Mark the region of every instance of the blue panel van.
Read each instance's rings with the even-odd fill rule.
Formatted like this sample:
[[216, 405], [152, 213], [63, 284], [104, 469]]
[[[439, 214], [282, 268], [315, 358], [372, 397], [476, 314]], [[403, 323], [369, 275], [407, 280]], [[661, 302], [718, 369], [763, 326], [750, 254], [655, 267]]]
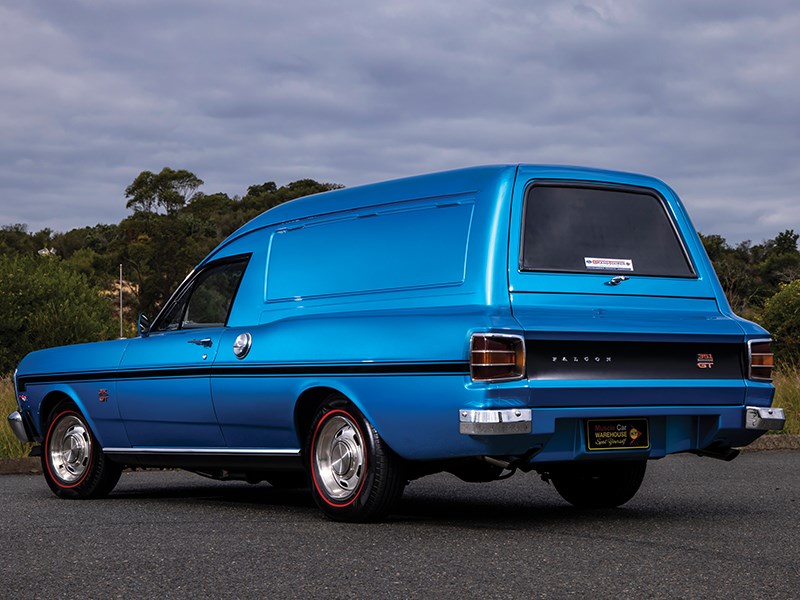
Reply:
[[142, 318], [138, 338], [42, 350], [24, 357], [14, 377], [20, 407], [8, 419], [19, 439], [39, 443], [45, 479], [55, 494], [65, 498], [99, 497], [111, 492], [124, 465], [180, 467], [214, 478], [307, 487], [327, 516], [342, 521], [376, 520], [392, 510], [409, 480], [445, 470], [469, 481], [492, 481], [517, 471], [538, 473], [576, 507], [614, 507], [635, 496], [650, 460], [681, 452], [729, 460], [767, 430], [783, 428], [784, 411], [773, 407], [772, 356], [768, 332], [732, 312], [692, 224], [676, 194], [660, 180], [640, 175], [583, 168], [533, 165], [499, 165], [464, 169], [333, 191], [292, 201], [267, 211], [235, 232], [196, 267], [151, 323]]

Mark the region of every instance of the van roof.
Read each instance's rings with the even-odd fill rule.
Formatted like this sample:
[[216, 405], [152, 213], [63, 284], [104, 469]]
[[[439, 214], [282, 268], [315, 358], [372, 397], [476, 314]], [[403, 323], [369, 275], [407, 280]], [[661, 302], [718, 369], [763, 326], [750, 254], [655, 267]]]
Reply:
[[364, 207], [395, 203], [401, 201], [473, 193], [500, 185], [512, 186], [517, 172], [521, 167], [547, 178], [616, 182], [647, 187], [666, 187], [663, 182], [647, 176], [631, 173], [576, 166], [525, 164], [500, 164], [470, 167], [420, 175], [330, 191], [299, 198], [271, 208], [242, 226], [228, 237], [218, 248], [222, 248], [229, 242], [247, 233], [264, 227], [290, 223], [301, 219], [351, 210]]

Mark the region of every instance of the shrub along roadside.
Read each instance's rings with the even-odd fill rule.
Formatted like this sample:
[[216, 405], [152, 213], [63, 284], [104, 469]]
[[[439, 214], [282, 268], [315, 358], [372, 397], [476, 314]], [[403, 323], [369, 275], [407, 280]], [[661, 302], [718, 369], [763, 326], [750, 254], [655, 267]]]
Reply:
[[796, 434], [800, 434], [800, 366], [788, 366], [784, 365], [779, 368], [775, 374], [774, 383], [777, 391], [773, 406], [784, 408], [786, 415], [786, 424], [784, 430], [774, 433]]
[[23, 444], [19, 442], [11, 430], [6, 420], [7, 415], [17, 409], [16, 397], [12, 379], [9, 377], [0, 378], [0, 422], [0, 458], [14, 458], [27, 456], [30, 449], [31, 445]]
[[96, 289], [91, 286], [86, 277], [56, 257], [0, 255], [0, 373], [11, 373], [25, 354], [35, 350], [56, 346], [109, 339], [115, 336], [116, 324], [112, 304]]

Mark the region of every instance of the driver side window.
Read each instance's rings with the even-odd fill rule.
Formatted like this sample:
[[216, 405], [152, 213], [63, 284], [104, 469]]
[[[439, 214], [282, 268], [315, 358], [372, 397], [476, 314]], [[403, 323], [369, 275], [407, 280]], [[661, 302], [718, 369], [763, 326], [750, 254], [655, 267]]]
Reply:
[[190, 284], [156, 326], [156, 330], [161, 331], [214, 327], [223, 327], [226, 322], [247, 263], [247, 258], [233, 261], [227, 261], [210, 267], [202, 271]]

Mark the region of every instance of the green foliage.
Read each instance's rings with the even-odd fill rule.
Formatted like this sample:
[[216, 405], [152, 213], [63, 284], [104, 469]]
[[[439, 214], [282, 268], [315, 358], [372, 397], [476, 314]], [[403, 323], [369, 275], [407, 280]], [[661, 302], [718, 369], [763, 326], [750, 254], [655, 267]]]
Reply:
[[15, 224], [13, 225], [7, 225], [0, 228], [0, 254], [11, 254], [18, 253], [33, 254], [37, 249], [35, 245], [34, 237], [28, 233], [26, 224]]
[[779, 291], [765, 302], [761, 316], [761, 321], [764, 327], [770, 331], [774, 339], [776, 356], [784, 363], [797, 364], [800, 359], [800, 279], [790, 283], [781, 285]]
[[798, 235], [792, 230], [787, 230], [778, 234], [775, 238], [756, 245], [746, 241], [732, 247], [719, 235], [700, 236], [732, 308], [737, 312], [751, 317], [758, 313], [766, 300], [777, 292], [780, 285], [800, 278], [800, 252], [797, 248]]
[[[0, 458], [18, 458], [27, 456], [32, 444], [22, 444], [13, 433], [10, 427], [4, 426], [0, 428]], [[5, 416], [18, 409], [13, 382], [10, 377], [2, 377], [0, 380], [0, 415]]]
[[775, 372], [774, 383], [776, 390], [776, 394], [773, 406], [784, 408], [786, 416], [786, 424], [781, 433], [800, 435], [800, 369], [797, 365], [791, 366], [785, 364]]
[[120, 223], [118, 246], [118, 256], [126, 276], [138, 291], [135, 308], [153, 317], [171, 292], [185, 277], [192, 268], [221, 241], [222, 236], [218, 236], [213, 222], [205, 221], [190, 213], [181, 212], [174, 215], [150, 215], [147, 219], [138, 213]]
[[0, 374], [12, 371], [21, 358], [29, 352], [40, 348], [106, 339], [113, 336], [115, 323], [111, 303], [89, 284], [86, 277], [58, 258], [20, 255], [2, 255], [0, 259]]
[[205, 194], [197, 190], [204, 182], [191, 171], [164, 168], [158, 173], [143, 170], [125, 190], [127, 205], [134, 212], [117, 225], [97, 225], [55, 234], [48, 229], [31, 234], [22, 223], [0, 228], [0, 373], [9, 372], [26, 352], [45, 347], [112, 337], [118, 330], [114, 313], [119, 292], [119, 265], [123, 266], [124, 280], [122, 289], [127, 325], [134, 324], [138, 311], [154, 316], [172, 292], [198, 262], [237, 228], [264, 211], [289, 200], [342, 187], [305, 178], [279, 187], [273, 182], [250, 186], [243, 198], [231, 198], [221, 193]]
[[160, 173], [156, 174], [149, 171], [144, 171], [137, 176], [133, 183], [126, 188], [125, 195], [128, 200], [126, 207], [138, 211], [150, 213], [162, 207], [170, 215], [190, 201], [195, 192], [204, 182], [188, 170], [174, 170], [165, 166]]

